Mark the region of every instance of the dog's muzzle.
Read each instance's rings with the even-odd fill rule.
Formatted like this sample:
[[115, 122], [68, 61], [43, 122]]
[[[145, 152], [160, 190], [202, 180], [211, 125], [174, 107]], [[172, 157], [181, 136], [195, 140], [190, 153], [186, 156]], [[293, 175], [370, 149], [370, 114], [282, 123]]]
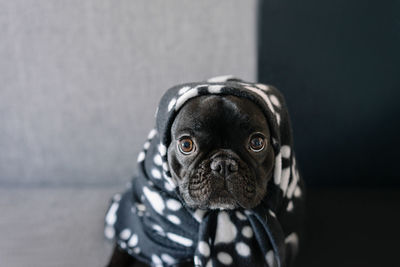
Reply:
[[223, 177], [226, 177], [237, 172], [238, 172], [239, 168], [238, 163], [238, 158], [235, 154], [235, 153], [229, 150], [223, 150], [218, 152], [211, 157], [211, 160], [210, 167], [213, 173], [219, 175]]

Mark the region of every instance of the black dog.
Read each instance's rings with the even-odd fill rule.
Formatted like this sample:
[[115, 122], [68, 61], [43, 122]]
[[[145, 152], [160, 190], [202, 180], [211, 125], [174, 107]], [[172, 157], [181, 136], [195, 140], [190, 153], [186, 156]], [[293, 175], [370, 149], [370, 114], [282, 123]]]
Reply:
[[171, 89], [160, 103], [158, 118], [158, 130], [151, 133], [143, 154], [138, 156], [141, 173], [133, 180], [132, 188], [121, 197], [115, 197], [106, 220], [106, 233], [116, 231], [118, 242], [108, 266], [147, 266], [151, 264], [157, 266], [241, 266], [248, 263], [257, 266], [287, 266], [292, 262], [296, 252], [302, 211], [302, 183], [296, 169], [291, 143], [290, 127], [282, 96], [272, 87], [244, 83], [236, 80], [219, 83], [182, 85]]
[[171, 128], [172, 141], [168, 149], [168, 158], [173, 179], [179, 186], [179, 190], [188, 207], [206, 209], [233, 209], [239, 207], [250, 209], [256, 206], [263, 198], [267, 189], [267, 183], [271, 179], [274, 162], [274, 155], [270, 140], [270, 136], [268, 124], [261, 110], [247, 99], [242, 99], [235, 96], [201, 96], [190, 101], [181, 109]]

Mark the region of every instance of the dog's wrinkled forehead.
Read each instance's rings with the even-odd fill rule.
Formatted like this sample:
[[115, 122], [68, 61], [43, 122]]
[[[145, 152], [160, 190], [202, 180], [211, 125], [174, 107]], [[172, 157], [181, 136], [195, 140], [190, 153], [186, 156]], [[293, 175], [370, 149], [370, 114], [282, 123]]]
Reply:
[[268, 125], [265, 117], [261, 110], [250, 101], [250, 100], [229, 95], [224, 96], [218, 95], [206, 95], [197, 97], [188, 101], [180, 110], [173, 123], [171, 130], [172, 138], [175, 139], [182, 134], [188, 134], [192, 136], [211, 134], [210, 138], [215, 136], [230, 137], [230, 136], [237, 137], [239, 133], [248, 134], [254, 132], [264, 132], [268, 133]]

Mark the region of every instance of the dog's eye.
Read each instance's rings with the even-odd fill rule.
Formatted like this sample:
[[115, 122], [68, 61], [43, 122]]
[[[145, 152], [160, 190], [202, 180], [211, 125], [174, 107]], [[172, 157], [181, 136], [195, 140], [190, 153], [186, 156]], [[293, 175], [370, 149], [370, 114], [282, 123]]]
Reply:
[[181, 153], [185, 154], [189, 154], [193, 151], [194, 147], [194, 143], [190, 137], [185, 137], [181, 139], [180, 140], [178, 146]]
[[265, 140], [263, 136], [259, 134], [255, 134], [257, 135], [253, 135], [250, 140], [249, 146], [252, 151], [257, 152], [262, 151], [265, 146]]

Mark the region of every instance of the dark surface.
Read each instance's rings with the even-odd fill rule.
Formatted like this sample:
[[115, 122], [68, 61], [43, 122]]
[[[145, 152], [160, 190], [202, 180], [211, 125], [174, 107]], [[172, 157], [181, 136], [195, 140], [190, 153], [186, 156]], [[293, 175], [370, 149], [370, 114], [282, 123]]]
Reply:
[[368, 185], [374, 187], [378, 185], [400, 185], [398, 170], [400, 139], [399, 121], [400, 111], [400, 1], [357, 1], [353, 0], [323, 1], [312, 0], [298, 1], [283, 1], [269, 0], [260, 2], [259, 15], [259, 81], [277, 86], [286, 96], [293, 124], [295, 145], [300, 167], [309, 184], [324, 185]]
[[327, 186], [327, 188], [308, 188], [307, 240], [299, 259], [299, 267], [362, 266], [400, 266], [398, 257], [400, 216], [400, 179], [398, 169], [400, 141], [399, 119], [400, 115], [400, 1], [357, 1], [353, 0], [323, 1], [312, 0], [298, 1], [285, 1], [268, 0], [260, 1], [259, 16], [259, 81], [277, 86], [285, 95], [292, 120], [296, 152], [300, 170], [308, 185]]
[[398, 252], [400, 236], [400, 218], [399, 214], [400, 206], [400, 190], [387, 189], [383, 190], [361, 189], [329, 189], [308, 189], [306, 234], [307, 238], [300, 255], [298, 267], [328, 267], [339, 266], [344, 267], [399, 266]]

